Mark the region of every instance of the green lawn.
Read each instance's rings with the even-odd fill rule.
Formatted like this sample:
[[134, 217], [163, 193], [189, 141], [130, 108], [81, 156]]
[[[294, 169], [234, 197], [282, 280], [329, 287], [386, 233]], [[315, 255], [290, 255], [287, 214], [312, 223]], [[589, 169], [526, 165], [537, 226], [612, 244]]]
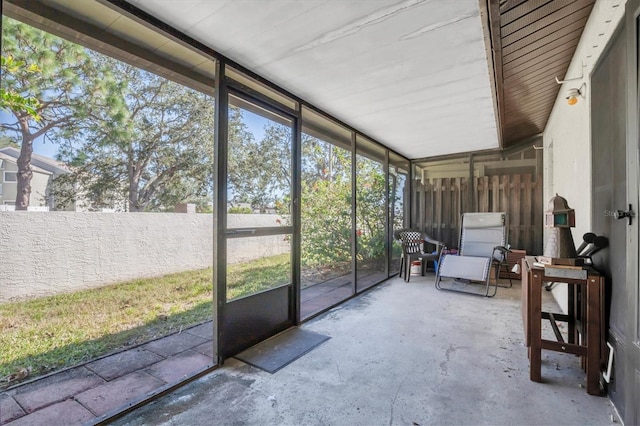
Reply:
[[[151, 278], [139, 279], [90, 290], [0, 305], [0, 378], [24, 368], [30, 368], [32, 377], [98, 357], [124, 347], [130, 346], [179, 331], [183, 328], [211, 319], [213, 314], [212, 268]], [[290, 255], [284, 254], [246, 263], [231, 265], [228, 270], [228, 298], [236, 298], [277, 285], [290, 283]]]
[[227, 299], [229, 300], [282, 285], [291, 283], [291, 269], [290, 254], [282, 254], [245, 263], [230, 265], [227, 272]]

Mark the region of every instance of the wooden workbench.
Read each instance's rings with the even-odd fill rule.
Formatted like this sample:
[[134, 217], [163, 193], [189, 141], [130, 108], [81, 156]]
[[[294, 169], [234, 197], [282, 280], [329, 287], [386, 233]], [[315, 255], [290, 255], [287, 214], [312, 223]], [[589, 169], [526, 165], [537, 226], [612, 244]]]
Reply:
[[[522, 261], [522, 313], [525, 337], [530, 363], [530, 380], [541, 383], [541, 355], [542, 349], [567, 353], [581, 356], [587, 380], [587, 392], [592, 395], [600, 395], [600, 362], [604, 331], [603, 307], [604, 299], [604, 278], [592, 268], [577, 269], [547, 268], [534, 266], [534, 257], [525, 257]], [[567, 282], [569, 290], [569, 310], [568, 315], [542, 311], [542, 288], [545, 282]], [[542, 319], [550, 320], [557, 341], [542, 339]], [[568, 323], [568, 342], [565, 341], [557, 325], [558, 321]]]

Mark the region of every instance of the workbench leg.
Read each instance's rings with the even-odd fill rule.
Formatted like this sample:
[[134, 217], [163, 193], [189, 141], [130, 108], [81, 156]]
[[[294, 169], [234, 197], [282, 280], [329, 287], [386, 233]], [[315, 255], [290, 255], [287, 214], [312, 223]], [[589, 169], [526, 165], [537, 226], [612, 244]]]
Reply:
[[599, 383], [600, 369], [599, 370], [600, 357], [600, 289], [602, 277], [589, 277], [586, 293], [587, 302], [586, 315], [586, 334], [587, 356], [586, 374], [587, 380], [587, 393], [591, 395], [600, 395], [600, 388]]
[[577, 343], [578, 339], [576, 325], [575, 327], [577, 314], [575, 306], [576, 304], [576, 289], [578, 286], [574, 284], [569, 283], [565, 285], [567, 285], [568, 298], [568, 311], [569, 321], [567, 322], [568, 328], [568, 343]]
[[542, 290], [542, 276], [541, 272], [534, 271], [532, 273], [530, 289], [530, 332], [530, 381], [541, 382], [541, 362], [542, 340], [541, 332]]

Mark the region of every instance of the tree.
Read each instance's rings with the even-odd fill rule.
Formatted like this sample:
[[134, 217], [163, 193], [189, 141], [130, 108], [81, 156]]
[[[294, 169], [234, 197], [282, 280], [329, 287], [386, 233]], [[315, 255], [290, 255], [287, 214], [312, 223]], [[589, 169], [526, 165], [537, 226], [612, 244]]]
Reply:
[[59, 178], [63, 188], [58, 195], [64, 201], [80, 195], [89, 202], [92, 208], [115, 206], [133, 212], [174, 209], [175, 204], [195, 201], [204, 206], [210, 201], [213, 190], [213, 127], [214, 113], [213, 98], [136, 67], [99, 54], [91, 53], [92, 60], [103, 68], [110, 69], [121, 82], [116, 98], [116, 114], [111, 110], [105, 110], [80, 132], [62, 131], [58, 136], [61, 144], [60, 158], [70, 164], [73, 170], [70, 175]]
[[380, 260], [385, 258], [385, 233], [387, 217], [385, 194], [385, 173], [383, 165], [378, 161], [368, 158], [363, 155], [358, 155], [356, 159], [356, 222], [358, 242], [358, 261], [363, 268], [384, 266], [379, 264]]
[[27, 66], [14, 67], [11, 71], [3, 74], [2, 85], [6, 93], [10, 93], [29, 101], [23, 102], [18, 101], [13, 102], [3, 101], [14, 117], [14, 122], [0, 123], [0, 128], [6, 133], [14, 134], [20, 141], [20, 153], [18, 160], [16, 210], [27, 210], [31, 192], [33, 142], [46, 134], [49, 136], [59, 131], [71, 132], [80, 131], [97, 108], [115, 108], [109, 95], [112, 89], [118, 85], [109, 71], [97, 67], [83, 47], [3, 16], [2, 30], [3, 44], [3, 56], [12, 60], [14, 64], [31, 64]]
[[351, 182], [351, 152], [303, 133], [302, 138], [302, 194], [301, 211], [302, 233], [302, 266], [308, 268], [329, 266], [343, 273], [343, 268], [348, 268], [351, 257], [352, 226], [351, 221], [351, 201], [352, 197]]
[[9, 147], [11, 147], [19, 149], [20, 145], [17, 143], [15, 139], [6, 135], [0, 135], [0, 148]]
[[[36, 120], [40, 119], [37, 109], [40, 105], [39, 101], [32, 97], [27, 98], [10, 90], [6, 90], [0, 86], [0, 108], [11, 111], [23, 111], [32, 118]], [[14, 74], [18, 72], [35, 73], [39, 72], [39, 68], [34, 64], [28, 65], [22, 61], [17, 61], [12, 57], [7, 57], [1, 56], [0, 60], [2, 72], [5, 75], [9, 73]]]
[[385, 204], [385, 173], [383, 164], [360, 154], [356, 158], [356, 212], [351, 211], [352, 190], [351, 183], [351, 151], [307, 135], [303, 135], [302, 146], [302, 195], [301, 212], [302, 232], [302, 267], [325, 267], [338, 268], [342, 265], [348, 265], [351, 258], [352, 230], [352, 217], [355, 213], [358, 263], [359, 268], [378, 268], [383, 265], [380, 261], [384, 258], [387, 212]]
[[[239, 108], [231, 107], [230, 111], [229, 124], [229, 149], [228, 164], [229, 186], [233, 201], [237, 203], [250, 203], [252, 207], [263, 212], [270, 206], [280, 205], [284, 199], [290, 199], [291, 189], [291, 128], [277, 123], [271, 122], [265, 126], [265, 134], [261, 141], [256, 140], [243, 121], [242, 112]], [[288, 207], [281, 213], [290, 213]]]
[[46, 134], [47, 140], [59, 145], [59, 159], [69, 165], [72, 173], [56, 178], [53, 191], [59, 206], [75, 201], [81, 202], [89, 209], [108, 207], [131, 211], [163, 210], [172, 209], [176, 203], [197, 202], [204, 210], [210, 204], [213, 188], [213, 102], [210, 97], [160, 77], [8, 18], [3, 18], [3, 52], [16, 63], [38, 64], [38, 73], [23, 67], [3, 76], [3, 87], [28, 99], [40, 99], [35, 111], [41, 119], [37, 122], [27, 108], [14, 103], [10, 109], [16, 122], [0, 124], [5, 133], [14, 133], [20, 142], [21, 153], [18, 162], [18, 193], [15, 209], [26, 209], [30, 199], [31, 161], [34, 141]]

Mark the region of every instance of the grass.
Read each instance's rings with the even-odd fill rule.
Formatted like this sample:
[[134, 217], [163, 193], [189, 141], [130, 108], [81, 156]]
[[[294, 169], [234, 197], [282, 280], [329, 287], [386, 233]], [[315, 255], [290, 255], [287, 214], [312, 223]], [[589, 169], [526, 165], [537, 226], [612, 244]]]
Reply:
[[279, 286], [291, 283], [291, 257], [288, 253], [264, 258], [253, 261], [229, 266], [227, 272], [227, 300], [230, 300]]
[[[8, 303], [0, 305], [0, 377], [6, 376], [24, 368], [31, 368], [31, 377], [87, 361], [114, 351], [176, 332], [183, 328], [212, 319], [213, 311], [212, 268], [151, 278], [139, 279], [98, 288], [26, 301]], [[290, 256], [286, 254], [229, 266], [228, 271], [228, 299], [235, 298], [290, 282]]]

